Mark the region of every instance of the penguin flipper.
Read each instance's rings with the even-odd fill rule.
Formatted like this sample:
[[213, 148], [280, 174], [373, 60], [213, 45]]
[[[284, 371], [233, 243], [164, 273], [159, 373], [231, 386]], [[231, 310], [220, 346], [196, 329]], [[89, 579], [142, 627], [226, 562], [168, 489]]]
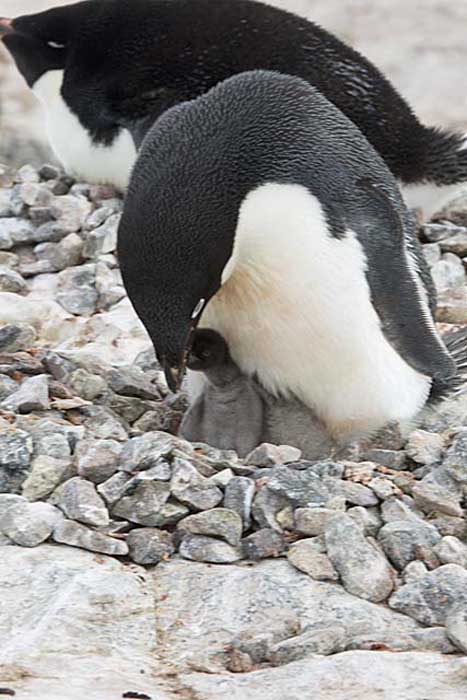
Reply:
[[388, 340], [406, 362], [417, 371], [442, 383], [449, 382], [457, 373], [456, 365], [437, 332], [430, 309], [430, 286], [423, 282], [428, 273], [425, 268], [420, 269], [419, 260], [416, 250], [414, 223], [408, 215], [404, 218], [400, 212], [401, 204], [392, 199], [380, 184], [366, 178], [358, 181], [357, 185], [365, 196], [365, 218], [351, 223], [359, 239], [363, 243], [368, 262], [367, 275], [374, 307], [380, 319], [383, 332]]
[[455, 363], [456, 363], [457, 371], [454, 378], [447, 382], [434, 382], [430, 393], [429, 400], [431, 404], [436, 403], [451, 398], [464, 391], [467, 387], [467, 326], [459, 328], [451, 329], [442, 335], [442, 339]]

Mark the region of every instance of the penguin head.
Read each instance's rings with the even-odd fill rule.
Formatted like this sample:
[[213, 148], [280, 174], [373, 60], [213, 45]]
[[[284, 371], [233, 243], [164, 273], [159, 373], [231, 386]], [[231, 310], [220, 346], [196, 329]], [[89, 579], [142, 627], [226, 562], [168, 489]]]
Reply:
[[223, 337], [217, 332], [211, 329], [197, 329], [193, 334], [190, 351], [188, 355], [187, 364], [188, 368], [195, 371], [204, 371], [224, 365], [229, 359], [229, 352], [227, 344]]
[[38, 79], [47, 72], [51, 70], [64, 70], [71, 45], [74, 39], [76, 27], [88, 9], [89, 1], [77, 5], [51, 9], [40, 13], [21, 16], [14, 19], [0, 18], [0, 37], [13, 58], [18, 68], [31, 89]]

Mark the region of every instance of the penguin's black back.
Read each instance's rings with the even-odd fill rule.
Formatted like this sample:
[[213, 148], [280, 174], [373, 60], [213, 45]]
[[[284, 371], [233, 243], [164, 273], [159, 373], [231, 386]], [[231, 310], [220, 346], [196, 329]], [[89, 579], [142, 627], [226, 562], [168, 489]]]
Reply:
[[375, 67], [357, 52], [315, 24], [283, 10], [247, 0], [88, 0], [89, 10], [80, 14], [67, 62], [63, 94], [83, 122], [88, 125], [95, 136], [105, 142], [117, 124], [131, 129], [138, 142], [157, 116], [178, 102], [196, 97], [234, 74], [257, 69], [276, 71], [298, 76], [315, 86], [356, 124], [390, 167], [394, 175], [406, 183], [432, 178], [430, 152], [434, 137], [433, 132], [421, 125], [405, 101]]

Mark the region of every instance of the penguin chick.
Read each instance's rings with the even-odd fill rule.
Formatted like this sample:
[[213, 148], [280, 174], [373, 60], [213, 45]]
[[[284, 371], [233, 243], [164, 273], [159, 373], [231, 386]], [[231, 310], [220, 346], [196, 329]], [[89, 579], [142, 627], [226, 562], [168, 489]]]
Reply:
[[[195, 100], [178, 105], [161, 116], [146, 137], [132, 175], [118, 232], [118, 254], [126, 291], [149, 334], [173, 389], [181, 379], [189, 336], [197, 324], [220, 332], [242, 374], [255, 377], [262, 388], [276, 396], [293, 397], [313, 411], [334, 440], [341, 442], [376, 431], [389, 422], [411, 420], [425, 404], [433, 384], [447, 385], [457, 369], [436, 330], [429, 306], [430, 285], [422, 271], [414, 224], [402, 202], [397, 184], [386, 166], [353, 123], [320, 93], [300, 79], [271, 72], [255, 71], [232, 77]], [[375, 183], [375, 188], [362, 187], [361, 182]]]
[[241, 458], [246, 455], [260, 443], [263, 430], [264, 408], [260, 393], [254, 382], [240, 372], [239, 368], [232, 360], [225, 340], [215, 331], [208, 329], [196, 330], [186, 364], [191, 370], [204, 373], [206, 382], [202, 392], [190, 407], [183, 420], [180, 429], [181, 436], [193, 442], [204, 442], [220, 449], [234, 449]]
[[255, 69], [274, 70], [301, 77], [327, 97], [356, 124], [402, 184], [406, 186], [410, 205], [424, 205], [427, 218], [459, 183], [467, 181], [467, 154], [464, 136], [423, 125], [388, 80], [363, 56], [317, 25], [284, 10], [250, 0], [88, 0], [0, 22], [0, 34], [25, 79], [45, 108], [50, 143], [67, 170], [88, 181], [108, 181], [125, 188], [140, 142], [157, 117], [174, 104], [194, 98], [234, 74]]

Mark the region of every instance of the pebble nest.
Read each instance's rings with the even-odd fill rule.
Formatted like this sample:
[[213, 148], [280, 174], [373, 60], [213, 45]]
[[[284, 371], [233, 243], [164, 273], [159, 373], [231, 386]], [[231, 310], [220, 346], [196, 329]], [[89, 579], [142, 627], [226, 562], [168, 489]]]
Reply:
[[[117, 228], [122, 205], [121, 196], [110, 187], [76, 183], [49, 164], [37, 169], [27, 164], [16, 172], [0, 167], [0, 546], [35, 547], [45, 542], [56, 542], [152, 566], [172, 557], [223, 565], [281, 557], [314, 580], [333, 582], [355, 596], [399, 610], [429, 628], [420, 645], [444, 653], [467, 652], [467, 395], [463, 394], [427, 414], [421, 425], [404, 438], [391, 426], [375, 440], [352, 447], [344, 458], [307, 462], [296, 447], [262, 444], [241, 461], [235, 453], [188, 442], [175, 435], [187, 403], [183, 395], [170, 396], [150, 344], [125, 295], [115, 254]], [[467, 324], [467, 197], [463, 194], [420, 232], [439, 296], [437, 320], [444, 324]], [[250, 657], [241, 650], [232, 659], [232, 670], [240, 670]], [[322, 642], [334, 648], [339, 642], [328, 638]]]

